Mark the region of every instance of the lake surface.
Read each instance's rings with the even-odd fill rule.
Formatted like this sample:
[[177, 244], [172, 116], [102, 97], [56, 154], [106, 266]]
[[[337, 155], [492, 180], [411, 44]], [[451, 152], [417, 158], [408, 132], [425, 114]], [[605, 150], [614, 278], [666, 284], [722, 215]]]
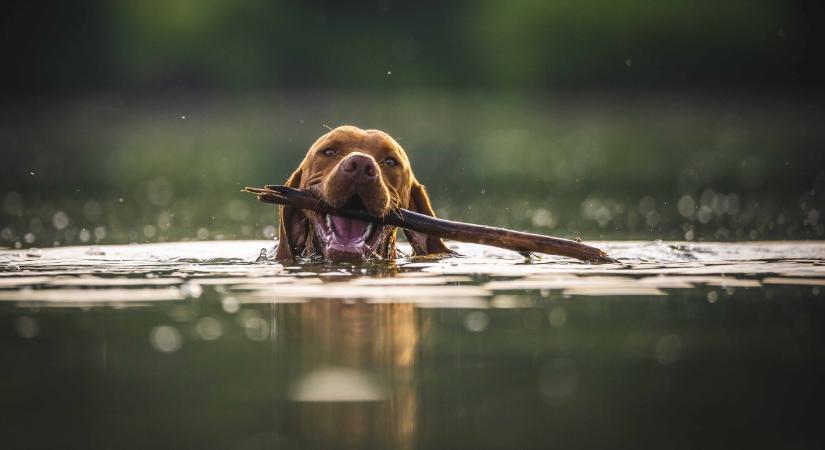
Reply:
[[139, 245], [0, 250], [0, 349], [4, 358], [0, 384], [0, 424], [5, 448], [208, 448], [225, 449], [370, 448], [822, 448], [823, 432], [817, 413], [824, 401], [825, 242], [696, 243], [692, 242], [592, 242], [620, 260], [622, 264], [592, 265], [546, 255], [526, 260], [516, 253], [468, 244], [453, 244], [462, 256], [439, 260], [403, 259], [390, 263], [285, 266], [257, 259], [262, 249], [272, 248], [272, 241], [210, 241]]
[[619, 240], [752, 241], [825, 238], [825, 108], [815, 95], [798, 100], [716, 94], [628, 93], [624, 94], [463, 91], [450, 90], [388, 93], [328, 91], [253, 92], [235, 95], [83, 96], [17, 105], [1, 105], [0, 151], [0, 246], [15, 248], [211, 240], [270, 239], [278, 233], [275, 206], [258, 204], [240, 188], [283, 183], [301, 162], [311, 144], [331, 126], [350, 124], [383, 130], [395, 137], [407, 152], [418, 180], [427, 186], [436, 214], [444, 218], [583, 240]]

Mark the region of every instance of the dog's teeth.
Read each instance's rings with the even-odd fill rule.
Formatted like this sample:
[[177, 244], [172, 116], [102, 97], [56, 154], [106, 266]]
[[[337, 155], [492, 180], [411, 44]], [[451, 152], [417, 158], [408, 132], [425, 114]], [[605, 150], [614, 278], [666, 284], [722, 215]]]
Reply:
[[328, 214], [326, 214], [326, 223], [329, 230], [332, 230], [332, 220], [330, 215]]
[[363, 235], [362, 234], [362, 239], [366, 241], [369, 237], [371, 234], [373, 227], [373, 223], [369, 223]]

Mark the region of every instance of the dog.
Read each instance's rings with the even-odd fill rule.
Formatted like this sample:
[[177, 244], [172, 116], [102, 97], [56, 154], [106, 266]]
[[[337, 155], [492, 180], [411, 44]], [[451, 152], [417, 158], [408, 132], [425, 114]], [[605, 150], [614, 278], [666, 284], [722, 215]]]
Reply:
[[[416, 179], [405, 151], [391, 136], [380, 130], [364, 130], [354, 126], [340, 126], [323, 135], [311, 146], [301, 164], [285, 182], [286, 186], [307, 191], [332, 207], [362, 210], [381, 218], [398, 207], [435, 217], [426, 188]], [[280, 224], [274, 258], [278, 261], [290, 261], [299, 258], [322, 258], [330, 262], [360, 262], [370, 259], [396, 259], [396, 227], [310, 211], [280, 205], [279, 210]], [[408, 230], [403, 230], [415, 256], [452, 253], [439, 238]]]

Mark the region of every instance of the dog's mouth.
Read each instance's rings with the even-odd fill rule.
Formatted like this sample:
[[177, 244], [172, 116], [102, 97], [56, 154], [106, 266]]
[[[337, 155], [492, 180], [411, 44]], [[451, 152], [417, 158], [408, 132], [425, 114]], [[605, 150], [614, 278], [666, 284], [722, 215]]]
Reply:
[[[332, 262], [347, 261], [362, 261], [370, 257], [384, 240], [389, 233], [390, 227], [367, 221], [329, 214], [314, 213], [315, 230], [326, 258]], [[368, 212], [359, 194], [354, 194], [341, 208], [345, 209]]]

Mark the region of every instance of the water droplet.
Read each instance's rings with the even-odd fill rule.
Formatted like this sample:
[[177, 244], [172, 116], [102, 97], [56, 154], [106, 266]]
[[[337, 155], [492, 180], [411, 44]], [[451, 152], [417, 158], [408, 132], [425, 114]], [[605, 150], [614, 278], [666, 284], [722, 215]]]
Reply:
[[709, 223], [713, 217], [713, 210], [709, 206], [705, 205], [700, 208], [698, 212], [697, 217], [700, 223], [705, 224]]
[[106, 254], [105, 250], [100, 247], [96, 246], [90, 246], [85, 253], [88, 255], [95, 256], [101, 256], [106, 255]]
[[263, 247], [260, 251], [258, 256], [255, 261], [257, 263], [264, 262], [268, 262], [268, 253], [266, 249]]
[[239, 311], [240, 307], [240, 303], [238, 301], [235, 297], [227, 296], [222, 299], [221, 304], [223, 310], [228, 313], [233, 314]]
[[548, 314], [548, 318], [550, 325], [556, 328], [560, 328], [566, 324], [568, 317], [567, 313], [564, 307], [558, 306], [551, 309], [550, 313]]
[[15, 330], [20, 337], [27, 338], [33, 338], [39, 336], [39, 325], [36, 319], [28, 316], [20, 316], [15, 322]]
[[204, 317], [199, 320], [195, 326], [195, 331], [200, 338], [210, 341], [220, 338], [223, 332], [222, 324], [217, 319], [210, 317]]
[[182, 345], [182, 338], [181, 334], [176, 328], [171, 326], [161, 325], [153, 328], [150, 333], [150, 343], [158, 352], [169, 353], [174, 352], [180, 349]]
[[249, 317], [242, 322], [247, 336], [250, 340], [257, 341], [262, 341], [268, 338], [270, 333], [269, 324], [263, 319], [259, 317]]
[[100, 204], [96, 201], [92, 200], [85, 201], [83, 208], [83, 214], [86, 219], [91, 221], [95, 221], [99, 219], [102, 213], [102, 209]]
[[537, 208], [531, 216], [531, 221], [534, 226], [538, 227], [555, 228], [556, 220], [552, 213], [548, 210], [543, 208]]
[[648, 195], [648, 196], [643, 197], [640, 201], [638, 206], [638, 210], [640, 214], [645, 215], [650, 212], [655, 210], [656, 202], [654, 198]]
[[68, 215], [62, 211], [58, 211], [53, 215], [52, 219], [52, 223], [55, 228], [59, 230], [65, 229], [69, 225], [70, 221]]
[[539, 391], [546, 399], [556, 402], [563, 401], [575, 393], [578, 385], [578, 372], [574, 363], [570, 358], [562, 357], [551, 360], [542, 367], [539, 378]]
[[34, 258], [38, 258], [42, 257], [42, 252], [39, 248], [33, 247], [29, 249], [28, 249], [25, 254], [26, 257]]
[[180, 291], [183, 296], [187, 298], [191, 298], [196, 299], [200, 297], [203, 293], [203, 289], [200, 284], [193, 281], [189, 281], [184, 283], [180, 286]]
[[12, 215], [22, 215], [23, 211], [23, 199], [21, 195], [16, 192], [9, 192], [5, 197], [3, 203], [3, 207], [6, 212]]
[[168, 204], [174, 197], [174, 190], [172, 184], [167, 179], [160, 177], [153, 179], [146, 185], [146, 197], [149, 201], [151, 203], [156, 206], [162, 206]]
[[188, 305], [175, 305], [169, 312], [169, 317], [173, 320], [177, 322], [186, 322], [194, 320], [197, 316], [197, 314], [193, 308]]
[[677, 208], [680, 214], [681, 215], [686, 218], [691, 218], [695, 213], [696, 205], [695, 201], [691, 195], [682, 195], [677, 204]]
[[682, 344], [681, 339], [676, 334], [669, 334], [658, 340], [654, 349], [655, 358], [660, 364], [667, 365], [671, 364], [677, 361], [681, 357]]
[[271, 225], [266, 225], [262, 230], [262, 234], [264, 238], [268, 239], [272, 239], [275, 235], [277, 230], [275, 226]]
[[466, 328], [470, 331], [475, 332], [479, 332], [483, 331], [488, 327], [489, 323], [489, 319], [488, 315], [484, 312], [480, 311], [474, 311], [467, 314], [465, 318], [464, 324]]
[[367, 372], [351, 368], [339, 367], [328, 367], [313, 371], [301, 378], [291, 390], [290, 397], [293, 401], [306, 402], [356, 402], [379, 401], [386, 398], [387, 392], [374, 376]]
[[816, 209], [810, 209], [807, 215], [804, 224], [812, 226], [816, 226], [818, 223], [820, 218], [820, 214], [818, 210]]

